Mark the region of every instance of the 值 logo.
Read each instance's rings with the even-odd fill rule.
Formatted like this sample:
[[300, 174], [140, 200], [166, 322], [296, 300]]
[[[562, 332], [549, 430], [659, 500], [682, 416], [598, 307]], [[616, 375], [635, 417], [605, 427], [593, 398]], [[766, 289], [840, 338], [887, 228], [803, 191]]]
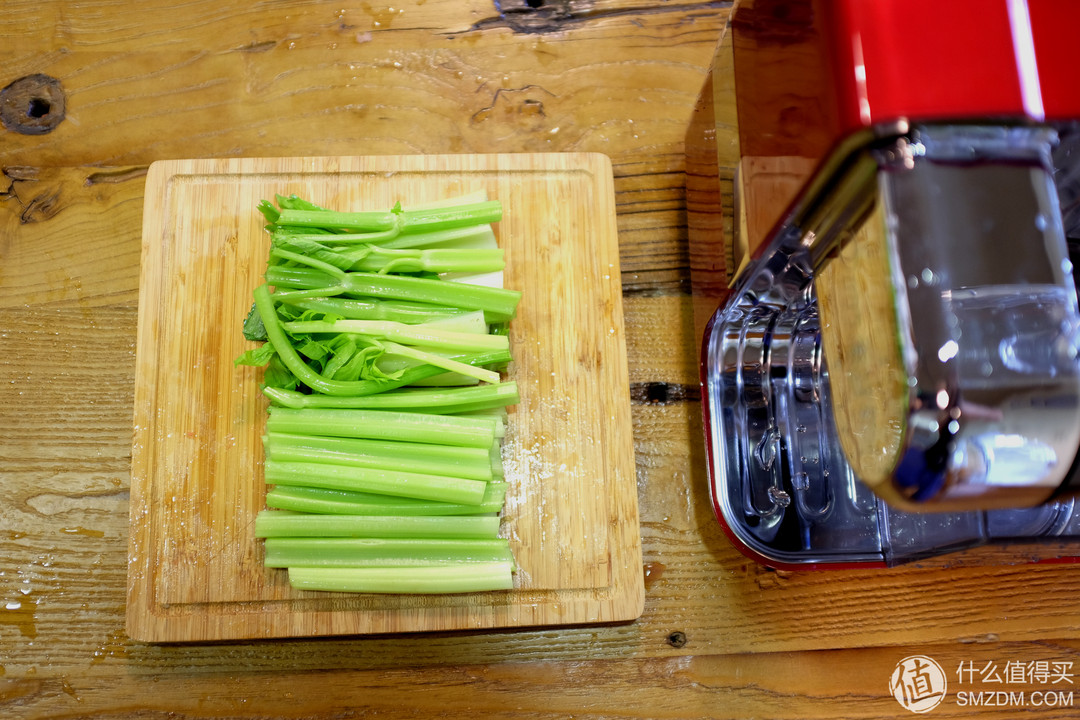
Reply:
[[943, 669], [934, 659], [921, 655], [913, 655], [899, 661], [890, 678], [889, 688], [891, 693], [902, 706], [915, 713], [925, 713], [937, 707], [945, 697], [947, 690], [947, 678]]

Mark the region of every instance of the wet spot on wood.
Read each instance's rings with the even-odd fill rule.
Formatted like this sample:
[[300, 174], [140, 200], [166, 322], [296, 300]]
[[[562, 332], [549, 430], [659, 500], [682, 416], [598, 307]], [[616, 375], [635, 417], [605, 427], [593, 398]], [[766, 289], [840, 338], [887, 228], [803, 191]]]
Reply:
[[639, 382], [631, 383], [630, 390], [631, 401], [635, 404], [656, 405], [666, 405], [690, 401], [700, 401], [700, 386], [661, 382]]
[[49, 133], [64, 120], [66, 112], [66, 96], [59, 80], [45, 74], [33, 74], [15, 80], [0, 91], [0, 121], [5, 129], [24, 135], [39, 135]]

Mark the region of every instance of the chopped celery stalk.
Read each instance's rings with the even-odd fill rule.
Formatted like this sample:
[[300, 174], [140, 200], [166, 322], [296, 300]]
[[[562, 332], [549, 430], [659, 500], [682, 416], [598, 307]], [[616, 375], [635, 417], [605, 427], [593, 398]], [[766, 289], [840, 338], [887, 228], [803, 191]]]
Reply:
[[412, 516], [311, 514], [277, 510], [263, 510], [256, 515], [254, 531], [255, 537], [332, 537], [477, 539], [496, 538], [501, 520], [496, 516]]
[[497, 243], [491, 225], [482, 225], [443, 230], [431, 231], [398, 236], [390, 239], [378, 241], [378, 246], [390, 249], [450, 247], [468, 249], [474, 248], [478, 249], [496, 247]]
[[496, 200], [484, 201], [440, 207], [431, 207], [402, 211], [400, 215], [400, 230], [402, 234], [408, 234], [436, 230], [487, 224], [500, 221], [502, 214], [502, 204]]
[[255, 306], [242, 326], [245, 339], [266, 344], [243, 353], [236, 364], [265, 367], [263, 393], [271, 400], [263, 443], [267, 509], [257, 515], [253, 529], [264, 545], [266, 567], [288, 568], [292, 586], [306, 590], [385, 593], [461, 593], [513, 588], [515, 564], [507, 539], [497, 537], [507, 489], [499, 439], [506, 435], [506, 406], [520, 400], [516, 383], [502, 381], [498, 371], [511, 360], [507, 329], [523, 293], [501, 287], [505, 258], [491, 226], [502, 218], [502, 207], [482, 190], [462, 197], [377, 212], [337, 212], [291, 195], [258, 204], [272, 238], [263, 284], [254, 291]]
[[466, 564], [458, 567], [435, 566], [410, 568], [333, 568], [289, 567], [289, 580], [292, 587], [302, 590], [313, 590], [368, 593], [409, 593], [442, 594], [505, 590], [513, 589], [512, 564], [507, 562]]
[[434, 318], [423, 323], [424, 327], [465, 333], [484, 334], [489, 333], [489, 326], [482, 311], [469, 311], [461, 314], [440, 318]]
[[266, 429], [270, 432], [407, 441], [489, 449], [496, 436], [496, 422], [491, 418], [471, 418], [423, 413], [382, 410], [323, 408], [296, 409], [270, 406]]
[[[368, 395], [404, 385], [441, 373], [441, 369], [434, 366], [419, 368], [394, 380], [335, 380], [324, 377], [311, 368], [293, 346], [281, 325], [270, 292], [266, 285], [260, 285], [253, 292], [256, 309], [263, 321], [268, 340], [284, 365], [299, 381], [314, 391], [329, 395]], [[509, 359], [509, 351], [505, 349], [462, 359], [470, 364], [484, 365], [498, 362], [502, 358]]]
[[[300, 298], [291, 299], [287, 297], [282, 301], [299, 308], [349, 319], [366, 320], [384, 320], [410, 324], [417, 324], [437, 320], [441, 321], [458, 316], [471, 316], [474, 311], [428, 304], [402, 301], [369, 299], [365, 300], [349, 299], [340, 297]], [[278, 300], [283, 293], [277, 293], [274, 298]]]
[[281, 323], [281, 328], [290, 333], [343, 333], [360, 334], [410, 345], [418, 345], [447, 351], [468, 352], [486, 352], [509, 348], [508, 338], [504, 336], [452, 331], [426, 325], [411, 325], [387, 321], [342, 319], [331, 322], [323, 320], [311, 321], [293, 321]]
[[[360, 271], [384, 273], [391, 272], [427, 272], [432, 273], [465, 272], [478, 273], [499, 271], [506, 267], [502, 250], [441, 248], [427, 249], [387, 249], [372, 247], [370, 251], [354, 261], [350, 269]], [[349, 256], [361, 254], [354, 251]]]
[[276, 405], [294, 408], [334, 407], [341, 408], [413, 410], [431, 413], [456, 413], [515, 404], [520, 400], [517, 382], [509, 381], [502, 383], [439, 389], [407, 389], [361, 397], [346, 397], [305, 394], [295, 391], [267, 387], [263, 389], [264, 394]]
[[[430, 352], [388, 341], [383, 344], [387, 353], [414, 360], [432, 366], [439, 367], [451, 373], [491, 384], [497, 383], [501, 378], [498, 372], [484, 368], [476, 367]], [[487, 337], [499, 337], [497, 336], [483, 336]]]
[[513, 562], [507, 540], [502, 538], [462, 540], [427, 539], [339, 538], [266, 538], [264, 564], [268, 567], [374, 567], [385, 566], [408, 567], [485, 562]]
[[483, 501], [487, 482], [457, 477], [356, 467], [322, 463], [295, 462], [267, 460], [264, 464], [265, 483], [323, 488], [380, 494], [470, 505], [477, 505]]
[[392, 211], [341, 212], [326, 210], [306, 210], [282, 209], [276, 221], [276, 225], [287, 226], [330, 228], [367, 232], [383, 232], [398, 229], [399, 221]]
[[489, 224], [413, 233], [408, 235], [402, 235], [395, 231], [368, 233], [308, 234], [298, 234], [293, 236], [301, 240], [312, 240], [328, 247], [350, 247], [364, 245], [371, 245], [391, 249], [425, 248], [433, 246], [442, 247], [447, 246], [466, 249], [495, 247], [494, 234]]
[[370, 538], [294, 538], [277, 537], [263, 539], [265, 549], [264, 562], [265, 567], [318, 567], [335, 568], [358, 567], [417, 567], [489, 562], [513, 562], [508, 543], [503, 539], [473, 539], [469, 540]]
[[396, 229], [403, 234], [491, 223], [501, 219], [502, 207], [498, 201], [484, 201], [450, 206], [403, 211], [380, 212], [376, 211], [356, 212], [343, 212], [327, 210], [304, 210], [282, 209], [276, 221], [275, 225], [339, 229], [363, 232], [378, 232]]
[[446, 388], [478, 385], [480, 381], [474, 378], [466, 377], [457, 373], [448, 372], [408, 382], [407, 389], [437, 388]]
[[505, 266], [503, 249], [497, 248], [433, 248], [391, 249], [368, 243], [345, 246], [323, 242], [323, 238], [341, 237], [333, 235], [302, 235], [278, 231], [273, 236], [271, 257], [288, 260], [313, 267], [334, 268], [340, 271], [354, 270], [382, 273], [481, 273], [501, 271]]
[[520, 291], [461, 283], [452, 283], [438, 279], [360, 272], [337, 273], [310, 267], [284, 267], [275, 265], [267, 268], [265, 275], [267, 283], [278, 288], [291, 288], [299, 290], [325, 289], [328, 296], [343, 292], [358, 296], [431, 303], [473, 310], [483, 310], [495, 323], [513, 318], [521, 295]]
[[505, 476], [505, 470], [501, 454], [501, 445], [497, 443], [492, 446], [490, 453], [490, 462], [493, 479], [501, 478]]
[[316, 462], [438, 475], [446, 475], [486, 481], [491, 479], [490, 449], [451, 446], [425, 443], [273, 433], [264, 437], [263, 445], [268, 459], [293, 462]]
[[270, 488], [266, 495], [267, 508], [322, 514], [409, 515], [417, 516], [464, 515], [484, 513], [497, 513], [502, 509], [508, 484], [501, 480], [487, 483], [483, 500], [477, 505], [438, 502], [371, 494], [326, 489], [279, 485]]

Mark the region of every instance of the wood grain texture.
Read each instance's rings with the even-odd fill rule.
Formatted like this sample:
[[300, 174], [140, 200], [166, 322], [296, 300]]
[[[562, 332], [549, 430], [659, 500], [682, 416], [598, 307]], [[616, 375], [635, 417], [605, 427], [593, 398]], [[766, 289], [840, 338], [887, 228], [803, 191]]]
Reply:
[[[128, 634], [146, 642], [387, 633], [624, 622], [641, 615], [644, 594], [633, 458], [611, 161], [599, 154], [541, 154], [347, 157], [168, 161], [151, 165], [146, 188], [135, 396], [128, 621]], [[255, 369], [234, 367], [232, 361], [250, 345], [236, 331], [251, 306], [251, 290], [260, 283], [270, 245], [256, 203], [275, 194], [298, 195], [319, 205], [342, 210], [378, 209], [450, 198], [478, 191], [501, 202], [505, 211], [495, 233], [507, 260], [504, 283], [524, 293], [510, 328], [511, 363], [506, 376], [518, 384], [522, 399], [510, 409], [503, 451], [509, 489], [501, 523], [518, 566], [512, 591], [440, 596], [375, 595], [303, 592], [290, 589], [285, 571], [264, 568], [252, 522], [265, 503], [261, 444], [266, 408]]]
[[[1061, 720], [1075, 717], [1075, 692], [1069, 682], [1036, 679], [1005, 682], [1005, 668], [1014, 663], [1063, 665], [1080, 660], [1080, 643], [1060, 642], [947, 645], [745, 655], [697, 655], [640, 659], [583, 659], [572, 662], [517, 662], [494, 665], [464, 663], [451, 667], [417, 667], [392, 671], [332, 666], [319, 673], [284, 668], [274, 673], [242, 671], [194, 688], [188, 678], [169, 673], [146, 677], [102, 671], [82, 676], [0, 678], [0, 699], [24, 717], [76, 718], [202, 717], [307, 719], [369, 716], [467, 718], [654, 718], [658, 720], [689, 718], [735, 719], [764, 717], [791, 720], [842, 718], [877, 720], [912, 717], [888, 692], [889, 678], [899, 660], [912, 654], [925, 654], [941, 664], [949, 682], [949, 695], [930, 717], [1011, 720], [1019, 716]], [[1003, 692], [1026, 697], [1019, 706], [973, 705], [975, 695]]]
[[[0, 23], [0, 87], [32, 71], [54, 74], [70, 95], [67, 119], [49, 136], [0, 135], [0, 466], [0, 714], [5, 718], [343, 718], [377, 714], [385, 717], [630, 718], [910, 718], [888, 694], [887, 676], [902, 656], [925, 652], [952, 669], [962, 662], [1078, 658], [1077, 568], [1018, 565], [1015, 552], [954, 555], [933, 566], [820, 574], [770, 573], [738, 555], [712, 519], [705, 479], [699, 404], [682, 390], [695, 385], [697, 344], [690, 284], [684, 139], [729, 7], [714, 2], [567, 2], [569, 20], [544, 18], [545, 32], [516, 31], [486, 0], [421, 0], [392, 4], [405, 12], [376, 19], [391, 3], [143, 1], [6, 0]], [[145, 166], [164, 158], [516, 151], [605, 152], [614, 168], [630, 384], [641, 391], [631, 410], [646, 590], [644, 613], [636, 622], [600, 626], [228, 643], [152, 644], [133, 642], [125, 634], [128, 510], [141, 223]], [[1012, 719], [1016, 708], [962, 708], [951, 702], [933, 711], [935, 717]], [[1075, 708], [1024, 708], [1025, 718], [1075, 718]]]

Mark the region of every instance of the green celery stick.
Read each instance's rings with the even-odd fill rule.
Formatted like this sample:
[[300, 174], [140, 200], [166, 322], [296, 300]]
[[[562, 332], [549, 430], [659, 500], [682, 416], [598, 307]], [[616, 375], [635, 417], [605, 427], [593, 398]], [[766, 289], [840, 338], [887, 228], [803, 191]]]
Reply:
[[492, 223], [501, 219], [502, 209], [500, 201], [484, 201], [437, 208], [390, 212], [367, 211], [361, 212], [343, 212], [328, 210], [303, 210], [281, 209], [275, 224], [279, 226], [292, 226], [347, 230], [359, 232], [382, 232], [397, 229], [401, 234], [406, 234]]
[[476, 563], [453, 567], [440, 566], [409, 568], [319, 568], [303, 567], [289, 568], [289, 582], [295, 589], [350, 592], [402, 594], [408, 593], [441, 594], [505, 590], [513, 589], [512, 564], [507, 562], [492, 563]]
[[279, 484], [364, 492], [472, 505], [477, 505], [483, 501], [486, 485], [484, 481], [456, 477], [335, 465], [331, 464], [267, 460], [264, 464], [264, 475], [266, 484]]
[[256, 537], [331, 537], [480, 539], [497, 537], [501, 520], [496, 516], [410, 516], [313, 514], [276, 510], [263, 510], [256, 515], [254, 531]]
[[441, 368], [455, 376], [460, 376], [491, 384], [499, 382], [501, 378], [498, 372], [484, 368], [470, 366], [434, 352], [425, 351], [417, 347], [412, 347], [385, 340], [383, 344], [387, 354]]
[[502, 216], [502, 204], [497, 200], [486, 201], [402, 211], [400, 215], [400, 229], [402, 234], [409, 234], [454, 228], [488, 224], [498, 222]]
[[489, 449], [496, 438], [497, 424], [493, 418], [471, 418], [423, 413], [382, 410], [323, 408], [296, 409], [270, 406], [266, 428], [268, 432], [391, 440], [471, 447]]
[[[329, 395], [367, 395], [376, 393], [440, 374], [442, 369], [429, 365], [425, 368], [418, 368], [412, 372], [407, 372], [396, 380], [364, 380], [348, 381], [328, 379], [320, 375], [309, 366], [292, 345], [281, 324], [267, 285], [261, 285], [253, 291], [255, 307], [263, 321], [268, 340], [287, 369], [303, 384], [317, 392]], [[458, 358], [471, 365], [482, 365], [492, 364], [509, 360], [509, 349]]]
[[513, 318], [521, 295], [521, 291], [427, 278], [360, 272], [350, 272], [340, 275], [312, 267], [292, 267], [270, 266], [265, 273], [267, 283], [278, 288], [293, 288], [299, 290], [326, 289], [328, 294], [346, 293], [359, 296], [419, 302], [484, 311], [490, 322], [502, 322]]
[[302, 240], [313, 240], [325, 246], [347, 248], [363, 245], [374, 245], [382, 248], [395, 249], [425, 248], [445, 246], [467, 248], [477, 248], [494, 247], [496, 243], [490, 224], [465, 226], [443, 230], [419, 232], [403, 235], [394, 231], [378, 233], [355, 233], [296, 235]]
[[502, 509], [508, 485], [505, 481], [492, 481], [487, 484], [482, 501], [477, 505], [466, 505], [327, 489], [277, 485], [268, 490], [266, 496], [267, 507], [276, 509], [323, 514], [408, 515], [466, 515], [484, 513], [497, 513]]
[[489, 326], [482, 311], [469, 311], [461, 314], [442, 318], [434, 318], [421, 324], [423, 328], [443, 330], [450, 330], [465, 333], [498, 335], [501, 333], [489, 333]]
[[[349, 269], [360, 271], [384, 273], [391, 272], [423, 272], [436, 273], [455, 272], [476, 273], [493, 272], [504, 269], [505, 265], [502, 249], [386, 249], [374, 248], [373, 250], [354, 262]], [[350, 256], [359, 253], [349, 253]]]
[[267, 538], [263, 541], [265, 546], [264, 565], [268, 567], [415, 567], [450, 564], [456, 566], [467, 563], [500, 562], [512, 562], [512, 555], [507, 540], [502, 538], [462, 540], [427, 539], [339, 538]]
[[408, 345], [418, 345], [447, 351], [468, 352], [483, 352], [501, 350], [509, 347], [508, 337], [504, 336], [461, 332], [423, 325], [412, 325], [387, 321], [340, 319], [332, 322], [323, 320], [282, 322], [282, 328], [288, 332], [296, 334], [337, 333], [350, 333], [385, 339]]
[[316, 462], [438, 475], [445, 475], [487, 481], [492, 477], [489, 449], [452, 446], [425, 443], [338, 437], [332, 437], [270, 432], [262, 439], [267, 459], [294, 462]]
[[386, 211], [344, 212], [328, 210], [303, 210], [281, 209], [275, 225], [283, 226], [329, 228], [366, 232], [380, 232], [391, 231], [399, 228], [399, 221], [395, 213]]
[[406, 389], [360, 397], [346, 397], [305, 394], [295, 391], [267, 387], [262, 391], [274, 404], [293, 408], [314, 407], [325, 407], [377, 409], [414, 410], [437, 414], [465, 412], [516, 404], [520, 397], [516, 381], [464, 387], [434, 389]]
[[335, 297], [305, 299], [299, 298], [291, 301], [287, 298], [283, 301], [305, 310], [309, 310], [349, 319], [368, 320], [385, 320], [411, 324], [415, 324], [467, 314], [473, 311], [443, 306], [402, 301], [370, 299], [364, 300]]

